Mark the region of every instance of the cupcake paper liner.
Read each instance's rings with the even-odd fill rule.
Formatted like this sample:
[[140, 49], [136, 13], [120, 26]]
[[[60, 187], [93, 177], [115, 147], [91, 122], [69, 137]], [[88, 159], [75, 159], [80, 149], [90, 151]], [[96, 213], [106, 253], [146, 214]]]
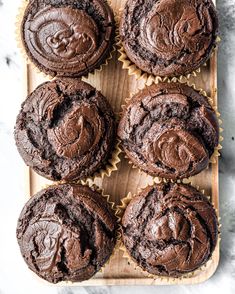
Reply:
[[119, 225], [119, 229], [118, 236], [120, 238], [119, 245], [119, 249], [122, 253], [123, 258], [125, 258], [128, 263], [130, 263], [134, 270], [142, 273], [148, 278], [155, 280], [159, 280], [168, 283], [191, 278], [204, 271], [208, 267], [209, 267], [218, 246], [221, 240], [221, 233], [220, 231], [221, 227], [220, 218], [218, 215], [218, 210], [215, 208], [210, 196], [205, 195], [205, 190], [201, 190], [198, 185], [193, 185], [187, 178], [184, 182], [180, 181], [178, 182], [184, 183], [190, 185], [195, 188], [208, 198], [213, 207], [215, 211], [217, 216], [218, 228], [218, 238], [217, 243], [211, 257], [208, 261], [193, 272], [187, 273], [181, 276], [176, 278], [172, 277], [162, 276], [151, 274], [139, 266], [135, 260], [131, 256], [127, 250], [122, 240], [121, 223], [122, 217], [128, 205], [131, 201], [135, 197], [142, 191], [146, 188], [152, 185], [168, 181], [165, 179], [153, 179], [153, 184], [147, 185], [144, 187], [139, 189], [137, 193], [133, 195], [129, 192], [125, 198], [121, 199], [121, 205], [117, 205], [117, 213]]
[[[42, 76], [46, 79], [52, 80], [52, 79], [56, 77], [42, 71], [34, 64], [27, 54], [25, 48], [24, 48], [21, 36], [21, 30], [20, 28], [24, 13], [26, 8], [30, 1], [26, 0], [22, 0], [21, 6], [19, 7], [17, 17], [16, 15], [15, 30], [15, 37], [17, 45], [23, 57], [26, 61], [26, 63], [30, 65], [37, 74], [42, 74]], [[108, 65], [110, 60], [113, 58], [113, 55], [116, 50], [116, 42], [117, 38], [116, 33], [116, 28], [115, 31], [115, 35], [114, 37], [113, 44], [111, 47], [107, 56], [102, 63], [91, 71], [86, 74], [79, 77], [78, 78], [82, 79], [83, 78], [88, 79], [90, 75], [94, 75], [102, 71], [104, 67]], [[112, 8], [111, 2], [109, 0], [105, 0], [112, 10], [114, 15], [114, 24], [117, 28], [118, 21], [117, 23], [117, 16], [113, 9]]]
[[[209, 95], [208, 96], [206, 91], [201, 88], [197, 88], [195, 84], [188, 81], [185, 82], [174, 79], [175, 80], [169, 81], [170, 80], [165, 80], [165, 82], [172, 83], [181, 82], [179, 83], [186, 84], [192, 88], [200, 94], [206, 97], [211, 106], [215, 112], [218, 120], [219, 126], [219, 143], [217, 147], [216, 146], [214, 152], [210, 158], [209, 163], [214, 164], [215, 164], [220, 156], [220, 152], [222, 149], [222, 142], [224, 139], [222, 135], [223, 129], [221, 126], [223, 122], [222, 123], [221, 115], [219, 112], [217, 107], [214, 102], [213, 97], [212, 99]], [[121, 105], [121, 110], [119, 114], [121, 117], [127, 106], [131, 103], [133, 96], [146, 87], [150, 86], [155, 83], [156, 84], [160, 83], [153, 80], [148, 80], [143, 87], [138, 87], [136, 91], [137, 92], [131, 93], [129, 97], [125, 99], [125, 104]], [[128, 162], [132, 167], [132, 168], [141, 170], [143, 172], [147, 175], [148, 174], [144, 171], [143, 171], [133, 163], [129, 159], [125, 154], [124, 158], [128, 160]], [[162, 180], [165, 178], [159, 177], [154, 177], [153, 175], [153, 178]], [[205, 169], [208, 169], [209, 165], [208, 167]]]

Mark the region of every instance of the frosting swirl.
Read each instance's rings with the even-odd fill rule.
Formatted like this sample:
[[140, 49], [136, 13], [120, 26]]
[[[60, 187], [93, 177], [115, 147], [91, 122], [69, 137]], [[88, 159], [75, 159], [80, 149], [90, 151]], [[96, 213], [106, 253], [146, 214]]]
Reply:
[[185, 173], [190, 169], [190, 165], [193, 161], [201, 163], [202, 162], [208, 162], [208, 156], [207, 152], [204, 147], [198, 139], [189, 133], [183, 130], [177, 129], [167, 129], [162, 133], [153, 141], [147, 138], [143, 145], [147, 146], [144, 154], [147, 160], [154, 164], [160, 161], [163, 165], [175, 170], [180, 173]]
[[123, 240], [129, 252], [139, 265], [149, 272], [153, 274], [172, 276], [176, 277], [195, 270], [208, 261], [216, 245], [218, 230], [216, 214], [212, 206], [206, 198], [197, 190], [189, 186], [181, 184], [166, 184], [168, 185], [161, 184], [153, 187], [148, 187], [135, 198], [131, 202], [128, 206], [123, 217], [122, 223], [123, 229]]
[[162, 83], [148, 87], [136, 94], [130, 103], [124, 111], [118, 129], [118, 135], [122, 141], [126, 154], [135, 165], [152, 175], [172, 179], [185, 178], [196, 174], [203, 170], [209, 164], [209, 159], [218, 143], [219, 134], [218, 121], [215, 113], [209, 104], [206, 98], [188, 86], [175, 83], [170, 84], [166, 83]]
[[121, 36], [125, 50], [130, 59], [139, 67], [143, 70], [155, 75], [168, 76], [183, 74], [187, 73], [199, 67], [210, 55], [210, 53], [215, 45], [218, 25], [217, 20], [216, 11], [212, 2], [199, 0], [193, 2], [188, 0], [160, 0], [162, 1], [151, 0], [143, 4], [141, 0], [129, 0], [126, 4], [120, 28]]
[[[101, 196], [87, 187], [83, 187], [75, 185], [59, 185], [43, 190], [36, 195], [32, 197], [25, 207], [25, 212], [20, 216], [17, 231], [18, 240], [23, 256], [30, 267], [34, 271], [40, 276], [50, 282], [56, 283], [63, 280], [80, 281], [87, 279], [94, 275], [104, 263], [111, 253], [115, 243], [115, 223], [114, 218], [110, 211], [105, 204]], [[30, 208], [31, 214], [27, 214]], [[102, 225], [107, 229], [103, 230]]]
[[54, 8], [48, 7], [41, 11], [35, 15], [34, 19], [30, 21], [29, 29], [27, 34], [30, 40], [30, 44], [34, 50], [34, 54], [40, 56], [40, 62], [45, 65], [49, 62], [49, 66], [55, 71], [60, 69], [62, 63], [64, 69], [72, 67], [77, 63], [85, 63], [94, 53], [97, 47], [98, 28], [92, 18], [83, 11], [73, 9], [68, 7], [60, 8]]
[[98, 115], [98, 112], [95, 106], [83, 105], [79, 107], [77, 107], [67, 114], [60, 123], [59, 125], [54, 128], [48, 129], [48, 137], [49, 141], [52, 145], [58, 156], [70, 158], [78, 157], [83, 155], [89, 151], [93, 150], [95, 146], [99, 143], [102, 134], [101, 130], [103, 129], [103, 123]]
[[[24, 15], [24, 20], [22, 24], [22, 32], [23, 42], [27, 53], [34, 63], [42, 70], [53, 75], [80, 76], [84, 74], [88, 71], [88, 67], [95, 67], [105, 56], [110, 46], [108, 41], [112, 39], [113, 32], [112, 27], [112, 13], [109, 7], [104, 3], [99, 0], [88, 4], [96, 7], [95, 13], [92, 9], [85, 9], [85, 6], [75, 3], [70, 6], [64, 6], [62, 2], [55, 6], [41, 3], [37, 3], [37, 9], [35, 9], [36, 1], [33, 3], [29, 3]], [[102, 25], [103, 31], [99, 30]]]

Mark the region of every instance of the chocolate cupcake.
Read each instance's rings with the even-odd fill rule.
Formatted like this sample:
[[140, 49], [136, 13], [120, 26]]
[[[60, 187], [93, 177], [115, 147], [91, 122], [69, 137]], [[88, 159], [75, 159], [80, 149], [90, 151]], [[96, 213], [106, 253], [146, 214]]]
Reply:
[[216, 214], [211, 204], [206, 197], [194, 188], [188, 185], [172, 183], [162, 184], [147, 187], [135, 197], [132, 200], [126, 208], [122, 221], [122, 235], [124, 244], [128, 252], [134, 261], [144, 270], [152, 274], [171, 277], [179, 277], [194, 271], [199, 268], [210, 259], [217, 243], [218, 237], [218, 224]]
[[120, 27], [120, 36], [123, 48], [127, 56], [138, 68], [147, 73], [156, 76], [173, 77], [190, 73], [197, 69], [207, 61], [216, 45], [216, 41], [218, 33], [218, 22], [216, 10], [212, 1], [197, 0], [193, 1], [187, 0], [150, 0], [146, 1], [140, 0], [127, 0], [121, 20]]
[[115, 139], [116, 131], [114, 114], [108, 102], [95, 88], [84, 82], [74, 79], [64, 78], [41, 84], [36, 90], [31, 93], [23, 104], [20, 112], [17, 118], [15, 129], [15, 139], [18, 150], [27, 165], [31, 167], [39, 174], [51, 180], [76, 180], [91, 176], [101, 168], [104, 167], [115, 143]]
[[134, 96], [124, 111], [121, 118], [118, 130], [118, 135], [122, 141], [123, 147], [128, 157], [134, 164], [147, 173], [153, 176], [157, 176], [172, 179], [180, 179], [189, 177], [197, 174], [207, 167], [210, 158], [219, 142], [219, 130], [218, 121], [215, 113], [208, 101], [207, 98], [189, 86], [178, 83], [162, 83], [158, 84], [153, 84], [149, 87], [147, 87]]
[[24, 13], [21, 28], [21, 37], [23, 45], [27, 55], [30, 59], [41, 71], [52, 76], [56, 76], [79, 77], [87, 74], [100, 66], [108, 57], [113, 46], [115, 33], [115, 24], [113, 12], [105, 0], [79, 0], [75, 1], [71, 0], [47, 0], [43, 1], [37, 0], [30, 1]]
[[42, 278], [52, 283], [57, 283], [61, 281], [65, 281], [80, 282], [91, 278], [106, 262], [112, 253], [114, 248], [116, 239], [115, 234], [116, 226], [116, 219], [103, 197], [97, 192], [92, 190], [87, 186], [64, 184], [62, 185], [52, 186], [39, 192], [28, 201], [22, 211], [18, 221], [17, 232], [17, 237], [22, 255], [29, 268]]

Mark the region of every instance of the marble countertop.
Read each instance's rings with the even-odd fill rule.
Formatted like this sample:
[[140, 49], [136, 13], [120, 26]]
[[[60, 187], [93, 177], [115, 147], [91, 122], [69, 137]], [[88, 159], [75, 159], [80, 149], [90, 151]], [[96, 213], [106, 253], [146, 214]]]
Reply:
[[121, 291], [123, 294], [132, 292], [139, 293], [167, 293], [171, 294], [178, 293], [184, 294], [191, 293], [206, 293], [210, 292], [231, 294], [235, 292], [235, 85], [235, 0], [216, 0], [220, 18], [220, 29], [222, 40], [219, 52], [218, 82], [219, 86], [219, 107], [224, 123], [224, 138], [222, 154], [220, 164], [220, 212], [222, 220], [222, 230], [221, 257], [218, 269], [212, 278], [203, 284], [191, 286], [160, 286], [138, 287], [90, 287], [82, 288], [68, 287], [64, 288], [45, 285], [36, 279], [34, 281], [30, 272], [21, 270], [24, 266], [16, 244], [15, 233], [16, 221], [21, 209], [25, 202], [24, 187], [24, 165], [15, 148], [12, 134], [16, 116], [20, 106], [22, 89], [22, 60], [15, 43], [14, 33], [15, 27], [15, 16], [22, 0], [0, 0], [0, 83], [1, 87], [0, 110], [0, 163], [1, 193], [0, 218], [0, 294], [25, 294], [36, 293], [52, 294], [56, 293], [61, 294], [106, 294], [110, 293], [115, 294]]

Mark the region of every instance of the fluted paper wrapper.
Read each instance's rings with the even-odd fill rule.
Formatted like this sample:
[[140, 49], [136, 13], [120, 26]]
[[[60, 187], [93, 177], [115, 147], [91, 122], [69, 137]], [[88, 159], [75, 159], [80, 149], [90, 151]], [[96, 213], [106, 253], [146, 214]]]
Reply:
[[[160, 183], [168, 181], [164, 179], [153, 179], [153, 184], [147, 185], [143, 188], [139, 189], [137, 194], [133, 195], [130, 193], [124, 198], [121, 201], [121, 205], [118, 206], [117, 213], [119, 225], [119, 230], [118, 234], [119, 238], [118, 246], [119, 250], [121, 250], [123, 254], [123, 258], [125, 258], [128, 263], [130, 263], [134, 270], [143, 273], [143, 275], [154, 280], [159, 280], [167, 283], [174, 284], [175, 281], [187, 279], [191, 278], [195, 276], [199, 273], [205, 271], [206, 268], [209, 267], [214, 255], [216, 248], [219, 244], [221, 240], [221, 234], [220, 230], [221, 228], [220, 219], [218, 216], [218, 210], [215, 208], [213, 203], [211, 203], [215, 211], [217, 215], [218, 227], [219, 232], [218, 233], [218, 238], [216, 246], [212, 255], [208, 261], [196, 270], [192, 272], [188, 273], [176, 278], [172, 277], [162, 276], [151, 274], [138, 265], [137, 263], [131, 256], [128, 252], [122, 240], [121, 223], [122, 217], [127, 207], [133, 198], [138, 195], [142, 191], [149, 186]], [[199, 191], [205, 196], [205, 191], [200, 189], [199, 186], [194, 185], [188, 180], [184, 180], [183, 183], [190, 185], [195, 188]], [[210, 202], [211, 202], [211, 196], [206, 196]]]
[[[17, 44], [17, 46], [19, 49], [27, 64], [31, 64], [30, 65], [37, 74], [42, 74], [45, 79], [49, 79], [50, 80], [54, 78], [55, 77], [40, 70], [29, 57], [27, 54], [22, 41], [21, 32], [21, 23], [23, 19], [24, 13], [27, 6], [30, 2], [27, 0], [23, 0], [20, 7], [19, 6], [17, 17], [16, 15], [15, 30], [15, 36]], [[113, 39], [113, 44], [111, 47], [107, 56], [102, 63], [88, 73], [79, 77], [80, 79], [84, 78], [88, 79], [90, 75], [94, 75], [102, 71], [104, 67], [108, 65], [110, 60], [113, 58], [113, 54], [115, 53], [117, 40], [116, 32], [115, 30], [115, 35]], [[113, 10], [112, 10], [114, 15], [114, 23], [117, 28], [117, 16]], [[112, 9], [112, 6], [109, 0], [105, 0], [107, 3], [111, 8]], [[72, 77], [75, 78], [77, 77]]]
[[[218, 120], [219, 126], [219, 143], [217, 147], [216, 145], [214, 152], [210, 158], [209, 163], [215, 164], [220, 156], [220, 152], [222, 148], [223, 135], [222, 137], [223, 128], [221, 127], [222, 123], [221, 115], [220, 114], [213, 100], [210, 96], [207, 95], [206, 91], [201, 88], [197, 88], [195, 84], [188, 81], [186, 83], [189, 87], [191, 87], [202, 95], [206, 97], [211, 106], [215, 112]], [[150, 86], [154, 83], [159, 84], [152, 80], [148, 80], [148, 82], [146, 82], [145, 86], [141, 87], [139, 87], [135, 93], [131, 93], [130, 97], [129, 97], [125, 99], [125, 103], [121, 107], [120, 118], [123, 114], [123, 113], [131, 101], [134, 95], [135, 95], [146, 87]], [[147, 173], [139, 169], [135, 164], [131, 162], [129, 158], [125, 155], [125, 159], [127, 159], [129, 164], [135, 169], [138, 169], [146, 174], [148, 174]], [[164, 82], [173, 83], [179, 82], [178, 80], [170, 81], [168, 80]], [[158, 179], [162, 179], [164, 178], [158, 177], [152, 177]], [[185, 84], [185, 82], [180, 81], [182, 82], [179, 83]]]

